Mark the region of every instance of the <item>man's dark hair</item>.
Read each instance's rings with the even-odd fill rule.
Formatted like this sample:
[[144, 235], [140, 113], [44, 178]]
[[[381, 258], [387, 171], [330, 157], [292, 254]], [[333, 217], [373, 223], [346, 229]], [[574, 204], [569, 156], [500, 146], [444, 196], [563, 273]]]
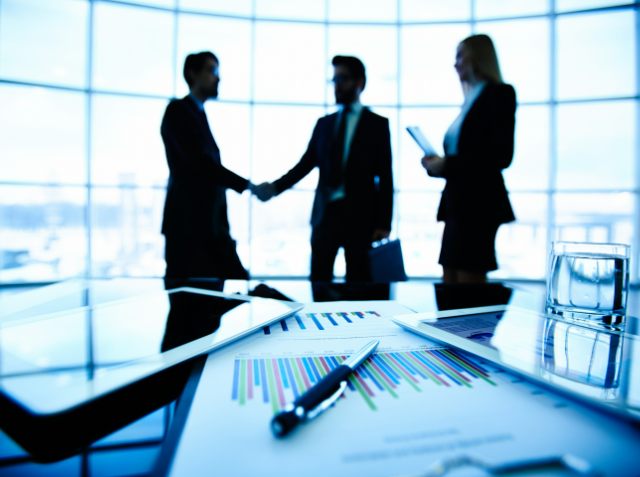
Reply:
[[364, 65], [358, 58], [350, 56], [335, 56], [332, 61], [332, 65], [335, 67], [339, 66], [343, 66], [347, 68], [352, 76], [356, 79], [365, 79], [366, 84], [366, 78], [365, 69]]
[[189, 76], [187, 71], [192, 71], [197, 74], [201, 72], [207, 59], [213, 59], [216, 63], [220, 63], [218, 59], [213, 53], [209, 52], [202, 52], [195, 54], [190, 54], [186, 57], [183, 71], [183, 75], [188, 85], [191, 87], [193, 82]]

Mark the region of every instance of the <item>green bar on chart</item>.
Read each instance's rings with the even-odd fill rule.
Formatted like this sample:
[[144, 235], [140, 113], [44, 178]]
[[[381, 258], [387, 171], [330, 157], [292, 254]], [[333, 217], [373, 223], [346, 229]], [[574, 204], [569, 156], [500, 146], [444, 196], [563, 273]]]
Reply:
[[240, 365], [240, 379], [239, 402], [240, 406], [245, 404], [246, 372], [246, 360], [242, 359]]
[[295, 361], [293, 358], [289, 358], [290, 363], [292, 367], [295, 378], [298, 388], [300, 394], [302, 394], [307, 391], [304, 385]]
[[270, 359], [266, 359], [267, 370], [269, 386], [269, 390], [270, 400], [272, 404], [272, 407], [274, 415], [280, 411], [279, 406], [277, 400], [275, 382], [273, 369], [272, 364]]
[[399, 397], [398, 396], [388, 384], [371, 365], [366, 360], [363, 364], [365, 365], [367, 369], [384, 387], [389, 393], [389, 394], [395, 398]]
[[377, 409], [373, 402], [367, 394], [366, 392], [357, 380], [353, 375], [349, 375], [349, 380], [355, 387], [359, 392], [362, 397], [368, 405], [369, 406], [371, 410], [377, 410]]
[[379, 354], [378, 356], [380, 356], [393, 370], [404, 378], [416, 391], [421, 392], [421, 389], [406, 375], [404, 371], [398, 368], [388, 357], [383, 354]]

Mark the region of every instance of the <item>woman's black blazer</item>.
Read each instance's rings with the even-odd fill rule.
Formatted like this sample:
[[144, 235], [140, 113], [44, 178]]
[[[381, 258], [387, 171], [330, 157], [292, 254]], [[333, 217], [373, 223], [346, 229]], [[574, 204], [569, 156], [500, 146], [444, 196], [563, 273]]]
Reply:
[[450, 219], [497, 224], [512, 222], [515, 218], [508, 197], [501, 171], [511, 164], [514, 151], [514, 136], [516, 101], [515, 91], [511, 85], [494, 83], [488, 83], [468, 112], [461, 126], [458, 143], [458, 154], [448, 155], [445, 147], [446, 163], [442, 175], [446, 180], [446, 185], [443, 191], [437, 217], [440, 222]]

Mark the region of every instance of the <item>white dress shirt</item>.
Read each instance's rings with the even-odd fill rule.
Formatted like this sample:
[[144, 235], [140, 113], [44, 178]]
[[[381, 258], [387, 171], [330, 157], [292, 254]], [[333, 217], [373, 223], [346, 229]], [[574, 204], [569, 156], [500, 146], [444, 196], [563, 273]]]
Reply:
[[[345, 139], [343, 161], [343, 172], [346, 167], [351, 145], [363, 108], [364, 108], [359, 99], [350, 105], [350, 111], [347, 113], [345, 129]], [[344, 180], [339, 187], [331, 190], [329, 201], [334, 201], [345, 197]], [[337, 132], [340, 122], [344, 113], [344, 106], [341, 106], [335, 127]]]
[[453, 122], [447, 131], [444, 140], [446, 155], [456, 155], [458, 152], [458, 142], [461, 128], [465, 118], [474, 103], [482, 92], [487, 82], [479, 82], [472, 87], [467, 93], [459, 115]]

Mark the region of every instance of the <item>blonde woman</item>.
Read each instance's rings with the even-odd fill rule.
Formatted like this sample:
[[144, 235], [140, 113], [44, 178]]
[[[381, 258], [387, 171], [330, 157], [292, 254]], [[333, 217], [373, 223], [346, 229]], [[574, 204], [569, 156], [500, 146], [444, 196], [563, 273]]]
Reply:
[[446, 180], [436, 220], [445, 222], [441, 252], [439, 262], [443, 267], [443, 282], [448, 283], [486, 283], [486, 272], [497, 269], [495, 254], [495, 238], [499, 225], [515, 220], [501, 172], [510, 165], [513, 157], [516, 98], [513, 87], [503, 83], [496, 52], [492, 40], [486, 35], [475, 35], [462, 40], [457, 49], [455, 66], [465, 95], [465, 100], [460, 113], [446, 133], [444, 141], [445, 156], [424, 156], [421, 163], [431, 177], [441, 177]]

